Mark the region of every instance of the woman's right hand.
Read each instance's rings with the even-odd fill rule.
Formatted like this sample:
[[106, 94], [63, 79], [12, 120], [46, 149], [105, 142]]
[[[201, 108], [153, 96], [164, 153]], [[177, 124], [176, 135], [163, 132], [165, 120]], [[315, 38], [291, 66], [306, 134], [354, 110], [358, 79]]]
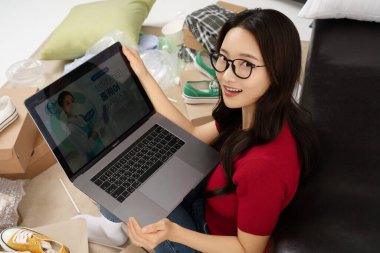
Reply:
[[124, 54], [127, 58], [128, 59], [133, 70], [140, 80], [150, 74], [146, 68], [142, 60], [139, 55], [138, 51], [134, 50], [132, 50], [124, 46], [123, 45], [122, 50]]
[[170, 221], [169, 219], [165, 218], [155, 223], [146, 226], [141, 228], [139, 224], [135, 218], [130, 218], [128, 223], [122, 225], [122, 229], [128, 234], [129, 238], [134, 245], [147, 249], [152, 250], [158, 245], [164, 241], [169, 240], [173, 241], [178, 237], [177, 234], [182, 230], [180, 226]]

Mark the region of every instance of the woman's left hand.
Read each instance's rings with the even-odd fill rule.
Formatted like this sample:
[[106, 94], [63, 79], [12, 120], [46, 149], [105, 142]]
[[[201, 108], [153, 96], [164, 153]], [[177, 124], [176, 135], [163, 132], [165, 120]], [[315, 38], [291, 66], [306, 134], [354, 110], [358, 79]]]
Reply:
[[161, 220], [157, 222], [146, 226], [142, 228], [140, 226], [135, 218], [130, 218], [127, 225], [123, 225], [123, 229], [128, 231], [126, 231], [133, 244], [137, 246], [142, 247], [149, 250], [153, 249], [162, 242], [166, 240], [173, 240], [174, 234], [178, 226], [178, 225], [172, 222], [166, 218]]

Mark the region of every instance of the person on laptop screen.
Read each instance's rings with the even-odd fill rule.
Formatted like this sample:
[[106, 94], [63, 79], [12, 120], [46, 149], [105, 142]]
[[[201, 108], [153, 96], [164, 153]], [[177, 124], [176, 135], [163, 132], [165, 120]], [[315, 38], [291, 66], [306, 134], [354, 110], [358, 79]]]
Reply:
[[[115, 238], [120, 238], [121, 226], [135, 245], [161, 252], [251, 252], [264, 252], [282, 210], [289, 204], [296, 192], [300, 180], [312, 167], [316, 158], [316, 138], [310, 117], [293, 99], [292, 94], [301, 72], [301, 51], [300, 40], [297, 30], [291, 20], [278, 11], [267, 9], [255, 9], [242, 12], [231, 17], [220, 30], [219, 37], [215, 52], [209, 55], [219, 86], [220, 96], [219, 101], [212, 113], [214, 120], [204, 125], [195, 127], [172, 105], [143, 64], [137, 52], [124, 48], [123, 51], [157, 111], [204, 142], [214, 146], [220, 151], [220, 162], [205, 182], [205, 187], [199, 186], [201, 194], [194, 191], [166, 218], [141, 228], [138, 220], [131, 218], [127, 224], [99, 221], [104, 218], [81, 216], [88, 220], [90, 241], [94, 231], [103, 231], [110, 243], [123, 243]], [[104, 216], [116, 222], [116, 218], [102, 209]]]
[[62, 91], [58, 96], [58, 104], [62, 109], [64, 113], [65, 120], [64, 121], [72, 134], [68, 137], [73, 138], [81, 140], [76, 142], [71, 141], [77, 145], [76, 150], [82, 150], [82, 157], [85, 156], [89, 160], [98, 154], [103, 148], [103, 144], [98, 133], [95, 128], [91, 121], [94, 116], [94, 110], [92, 109], [87, 112], [80, 113], [78, 106], [79, 106], [75, 101], [74, 96], [71, 92], [67, 91]]

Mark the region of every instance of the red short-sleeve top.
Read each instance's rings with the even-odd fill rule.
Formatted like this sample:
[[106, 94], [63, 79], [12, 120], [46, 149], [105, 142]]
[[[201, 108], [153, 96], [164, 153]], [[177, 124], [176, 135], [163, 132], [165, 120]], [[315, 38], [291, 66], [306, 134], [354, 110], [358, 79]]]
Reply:
[[[300, 171], [300, 166], [298, 157], [296, 144], [287, 124], [286, 123], [277, 138], [267, 144], [253, 147], [242, 157], [235, 161], [235, 171], [233, 175], [233, 181], [236, 186], [236, 192], [221, 196], [206, 198], [205, 218], [211, 233], [217, 235], [237, 235], [237, 228], [250, 234], [266, 236], [271, 234], [276, 224], [281, 212], [290, 202], [295, 194], [298, 186]], [[225, 184], [225, 176], [220, 163], [210, 176], [206, 190], [210, 190], [221, 187]]]

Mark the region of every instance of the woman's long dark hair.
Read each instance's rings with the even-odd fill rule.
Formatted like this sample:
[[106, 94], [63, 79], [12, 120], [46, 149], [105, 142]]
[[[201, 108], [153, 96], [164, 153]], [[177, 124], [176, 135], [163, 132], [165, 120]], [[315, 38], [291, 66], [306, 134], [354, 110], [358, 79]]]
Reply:
[[213, 111], [212, 115], [219, 126], [220, 136], [214, 141], [213, 146], [220, 150], [221, 163], [227, 180], [225, 187], [206, 193], [206, 197], [217, 196], [234, 192], [236, 187], [232, 180], [234, 169], [234, 161], [243, 155], [252, 147], [265, 144], [275, 139], [279, 134], [286, 121], [296, 142], [298, 155], [302, 170], [301, 177], [311, 170], [316, 159], [316, 136], [312, 124], [310, 115], [297, 104], [292, 95], [301, 73], [301, 48], [299, 35], [292, 21], [283, 14], [275, 10], [267, 9], [255, 9], [242, 12], [229, 19], [220, 30], [218, 42], [215, 49], [219, 51], [226, 35], [232, 28], [238, 27], [246, 30], [254, 36], [259, 46], [271, 82], [267, 91], [256, 103], [253, 127], [247, 130], [237, 131], [242, 125], [242, 109], [231, 109], [226, 106], [220, 94], [220, 101]]

